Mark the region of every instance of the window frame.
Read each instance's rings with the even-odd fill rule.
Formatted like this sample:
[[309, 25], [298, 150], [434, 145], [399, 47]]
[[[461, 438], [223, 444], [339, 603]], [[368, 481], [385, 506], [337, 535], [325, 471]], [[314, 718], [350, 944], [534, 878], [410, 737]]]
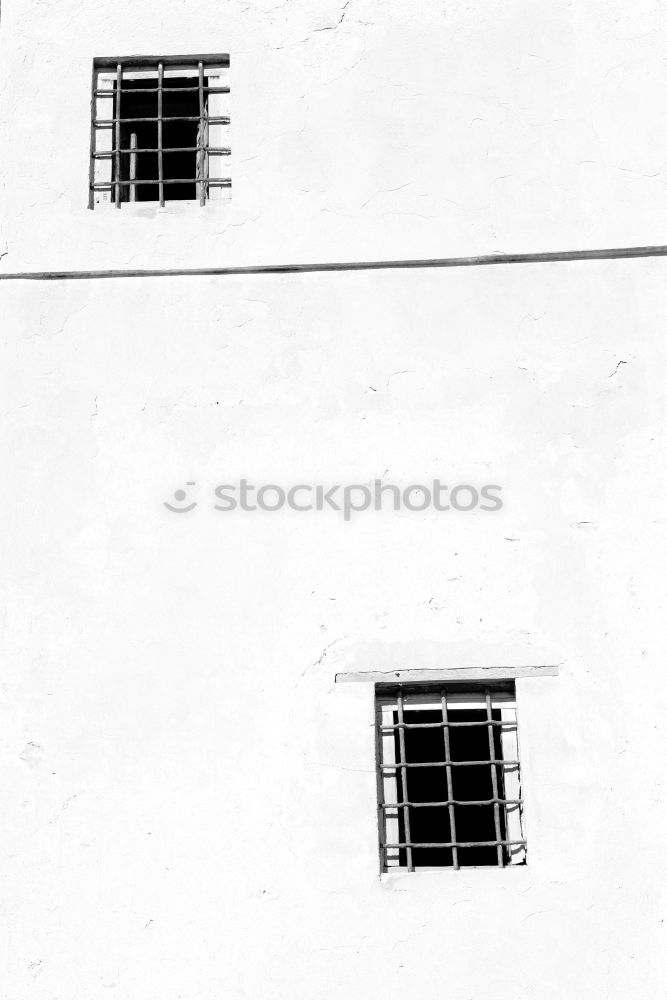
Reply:
[[[163, 208], [168, 200], [171, 208], [176, 200], [186, 207], [198, 203], [202, 208], [207, 202], [228, 199], [231, 191], [231, 177], [222, 173], [232, 152], [226, 141], [230, 126], [230, 115], [223, 112], [224, 101], [230, 91], [229, 82], [230, 54], [200, 54], [163, 56], [94, 57], [92, 69], [88, 209], [104, 205], [114, 205], [118, 208], [137, 204], [144, 208], [151, 205]], [[122, 188], [131, 187], [134, 181], [120, 178], [120, 126], [122, 115], [116, 117], [116, 96], [119, 91], [122, 99], [122, 81], [144, 79], [155, 80], [158, 94], [158, 139], [155, 151], [158, 155], [159, 175], [154, 182], [158, 192], [158, 199], [138, 202], [124, 201], [118, 196]], [[162, 147], [161, 122], [171, 116], [162, 115], [162, 89], [170, 76], [192, 77], [199, 91], [199, 133], [197, 139], [197, 167], [192, 181], [198, 192], [197, 199], [168, 199], [163, 188], [174, 181], [162, 179], [162, 152], [170, 147]], [[111, 116], [103, 113], [111, 102]], [[202, 99], [206, 92], [206, 106]]]
[[[522, 789], [516, 689], [514, 681], [491, 682], [448, 682], [415, 684], [376, 683], [374, 696], [375, 716], [378, 838], [380, 870], [382, 875], [420, 871], [462, 870], [524, 867], [527, 862], [527, 850]], [[490, 759], [495, 758], [494, 775], [494, 819], [497, 832], [502, 809], [505, 830], [504, 843], [500, 847], [498, 833], [493, 844], [497, 849], [497, 865], [460, 865], [456, 845], [462, 849], [455, 832], [452, 838], [452, 865], [433, 866], [413, 864], [411, 848], [405, 847], [405, 864], [400, 863], [401, 848], [389, 846], [399, 843], [399, 812], [403, 812], [403, 826], [407, 829], [406, 844], [410, 844], [409, 823], [410, 806], [404, 806], [399, 798], [398, 765], [402, 764], [396, 757], [394, 732], [401, 732], [403, 710], [443, 709], [443, 730], [445, 753], [444, 765], [447, 777], [447, 799], [442, 802], [448, 807], [450, 828], [455, 831], [456, 800], [452, 801], [452, 769], [461, 763], [451, 759], [449, 748], [449, 728], [458, 724], [447, 720], [449, 709], [486, 709], [489, 722], [493, 711], [500, 710], [500, 736], [502, 760], [496, 759], [490, 743]], [[501, 769], [503, 788], [502, 797], [497, 787], [498, 773], [495, 768]], [[480, 728], [487, 726], [490, 735], [496, 723], [480, 722]], [[405, 757], [404, 741], [399, 756]], [[398, 710], [398, 726], [393, 721]]]

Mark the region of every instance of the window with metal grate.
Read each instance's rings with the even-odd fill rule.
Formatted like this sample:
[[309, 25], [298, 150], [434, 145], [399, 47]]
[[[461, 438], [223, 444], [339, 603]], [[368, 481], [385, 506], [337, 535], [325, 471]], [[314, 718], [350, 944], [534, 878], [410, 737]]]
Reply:
[[376, 708], [378, 807], [381, 871], [414, 870], [422, 868], [494, 866], [499, 867], [526, 864], [526, 843], [523, 833], [515, 687], [513, 682], [500, 682], [492, 687], [454, 684], [440, 686], [376, 685]]
[[229, 197], [231, 191], [229, 132], [229, 55], [195, 56], [96, 58], [93, 65], [89, 186], [89, 208], [108, 201], [120, 208], [123, 203], [142, 202], [191, 201], [204, 205], [210, 200]]

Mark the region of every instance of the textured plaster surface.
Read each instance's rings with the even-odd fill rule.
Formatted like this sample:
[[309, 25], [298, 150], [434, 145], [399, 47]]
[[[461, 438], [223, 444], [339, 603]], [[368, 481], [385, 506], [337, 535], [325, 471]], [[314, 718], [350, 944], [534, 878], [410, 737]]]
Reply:
[[[5, 270], [143, 266], [206, 266], [265, 262], [418, 257], [663, 243], [667, 228], [665, 96], [667, 89], [667, 24], [663, 5], [655, 0], [548, 0], [539, 4], [522, 0], [423, 0], [417, 6], [400, 0], [275, 0], [184, 3], [180, 0], [105, 0], [84, 4], [78, 0], [3, 3], [1, 119], [4, 186], [1, 239]], [[195, 210], [189, 206], [87, 211], [91, 64], [94, 56], [229, 51], [232, 63], [232, 201]]]
[[[444, 995], [454, 1000], [662, 1000], [664, 993], [665, 559], [666, 261], [511, 266], [464, 271], [2, 285], [2, 666], [0, 708], [3, 995], [10, 1000], [339, 1000]], [[2, 10], [0, 96], [3, 190], [0, 250], [3, 270], [237, 265], [267, 262], [396, 258], [664, 243], [667, 75], [665, 6], [655, 2], [370, 2], [15, 2]], [[372, 691], [363, 685], [333, 685], [337, 670], [560, 663], [561, 676], [517, 683], [529, 862], [524, 869], [378, 877]], [[90, 77], [93, 56], [218, 51], [231, 53], [233, 196], [219, 205], [87, 210]], [[506, 505], [499, 514], [365, 512], [346, 525], [334, 512], [228, 515], [212, 510], [212, 487], [244, 477], [269, 482], [465, 481], [502, 483]], [[189, 480], [199, 506], [189, 515], [171, 515], [161, 504]]]
[[[8, 927], [3, 990], [10, 1000], [186, 1000], [383, 997], [444, 993], [453, 1000], [655, 1000], [664, 996], [664, 718], [665, 411], [664, 262], [633, 261], [424, 273], [96, 282], [3, 286], [3, 572], [4, 646], [1, 699], [3, 912]], [[529, 865], [521, 869], [429, 872], [380, 880], [377, 864], [372, 690], [364, 685], [333, 685], [337, 670], [560, 662], [560, 677], [518, 682]], [[211, 509], [210, 487], [245, 476], [268, 481], [489, 481], [504, 485], [505, 508], [499, 514], [365, 513], [345, 525], [337, 514], [225, 514]], [[189, 479], [200, 505], [188, 515], [172, 515], [161, 504]]]

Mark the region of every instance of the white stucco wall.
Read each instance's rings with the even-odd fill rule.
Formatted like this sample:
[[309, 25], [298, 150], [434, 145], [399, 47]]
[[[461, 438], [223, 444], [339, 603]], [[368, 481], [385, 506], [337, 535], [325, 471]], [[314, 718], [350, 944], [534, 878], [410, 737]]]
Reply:
[[[5, 996], [10, 1000], [237, 1000], [327, 1000], [443, 994], [455, 1000], [656, 1000], [664, 996], [664, 739], [665, 385], [665, 261], [639, 260], [440, 271], [0, 284], [3, 357], [3, 647], [0, 718]], [[667, 215], [662, 166], [667, 154], [664, 10], [656, 3], [422, 3], [383, 2], [250, 4], [2, 4], [3, 270], [234, 265], [285, 261], [344, 260], [663, 243]], [[529, 865], [518, 869], [378, 875], [372, 689], [333, 683], [342, 669], [560, 663], [560, 677], [517, 682]], [[234, 186], [231, 204], [87, 211], [90, 69], [94, 55], [217, 51], [231, 53]], [[265, 482], [365, 482], [384, 475], [391, 482], [500, 482], [505, 504], [501, 513], [362, 513], [346, 524], [334, 513], [226, 514], [212, 509], [214, 486], [244, 477]], [[170, 515], [162, 503], [190, 479], [199, 505], [190, 515]]]
[[[45, 998], [390, 997], [442, 989], [452, 998], [659, 998], [665, 867], [663, 837], [664, 601], [664, 263], [635, 261], [493, 268], [466, 272], [235, 278], [5, 285], [6, 355], [4, 482], [7, 652], [3, 669], [3, 761], [6, 803], [2, 832], [10, 948], [7, 996]], [[518, 681], [529, 865], [523, 869], [432, 872], [378, 879], [371, 689], [333, 684], [337, 669], [560, 662], [560, 678]], [[428, 478], [502, 482], [506, 507], [494, 514], [363, 513], [346, 525], [336, 513], [225, 514], [211, 509], [210, 487], [245, 476], [268, 481], [364, 481], [384, 473], [396, 483]], [[187, 515], [172, 515], [161, 504], [187, 479], [196, 480], [200, 506]]]
[[[1, 265], [9, 269], [212, 264], [434, 256], [663, 243], [667, 220], [664, 171], [667, 154], [665, 118], [667, 22], [658, 0], [550, 0], [537, 4], [522, 0], [424, 0], [416, 7], [401, 0], [322, 0], [197, 2], [139, 0], [34, 2], [7, 1], [2, 10], [3, 240], [10, 252]], [[120, 214], [87, 211], [91, 65], [93, 56], [227, 51], [231, 54], [233, 202], [219, 211], [137, 207]]]

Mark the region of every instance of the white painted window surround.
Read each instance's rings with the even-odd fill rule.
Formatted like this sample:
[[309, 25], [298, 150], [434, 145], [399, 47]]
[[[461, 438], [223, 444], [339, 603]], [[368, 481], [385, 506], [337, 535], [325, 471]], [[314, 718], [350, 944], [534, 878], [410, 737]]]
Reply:
[[500, 713], [499, 741], [501, 761], [518, 763], [502, 768], [502, 798], [512, 804], [501, 804], [507, 848], [502, 867], [515, 867], [526, 863], [527, 853], [523, 823], [523, 805], [515, 680], [519, 678], [553, 677], [558, 675], [558, 665], [524, 665], [518, 666], [469, 667], [437, 669], [402, 669], [391, 671], [362, 671], [337, 673], [335, 683], [371, 683], [375, 685], [375, 703], [377, 735], [378, 818], [380, 845], [380, 870], [384, 875], [411, 870], [431, 870], [425, 865], [407, 869], [401, 850], [382, 845], [401, 843], [406, 834], [401, 828], [402, 809], [385, 809], [382, 804], [403, 802], [399, 774], [395, 731], [397, 719], [397, 691], [401, 692], [399, 722], [403, 712], [442, 710], [443, 723], [446, 717], [442, 692], [446, 689], [446, 706], [452, 711], [487, 710], [487, 695], [491, 696], [493, 710]]

